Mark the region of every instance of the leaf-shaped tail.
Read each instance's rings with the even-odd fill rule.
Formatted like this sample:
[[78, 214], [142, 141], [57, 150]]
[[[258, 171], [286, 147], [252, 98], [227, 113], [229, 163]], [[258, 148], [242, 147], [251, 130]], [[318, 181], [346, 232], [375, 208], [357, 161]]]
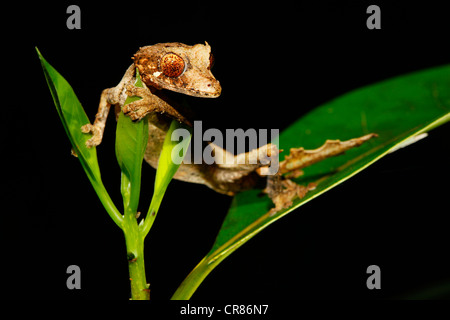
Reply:
[[367, 135], [345, 141], [335, 140], [328, 140], [319, 148], [312, 150], [306, 150], [303, 148], [291, 148], [290, 153], [280, 164], [279, 170], [281, 174], [288, 173], [288, 177], [297, 177], [302, 174], [300, 170], [313, 164], [330, 157], [339, 155], [350, 149], [358, 146], [374, 137], [378, 134], [372, 133]]
[[[311, 190], [315, 190], [317, 183], [311, 183], [306, 186], [299, 185], [288, 178], [295, 178], [303, 174], [302, 169], [306, 167], [330, 157], [339, 155], [352, 148], [357, 147], [374, 137], [378, 136], [374, 133], [346, 141], [334, 140], [328, 140], [319, 148], [312, 150], [306, 150], [303, 148], [290, 148], [290, 154], [280, 163], [279, 174], [268, 177], [267, 187], [265, 191], [271, 199], [275, 206], [270, 211], [271, 216], [281, 210], [292, 206], [293, 200], [297, 197], [301, 199]], [[281, 174], [285, 174], [283, 177]]]

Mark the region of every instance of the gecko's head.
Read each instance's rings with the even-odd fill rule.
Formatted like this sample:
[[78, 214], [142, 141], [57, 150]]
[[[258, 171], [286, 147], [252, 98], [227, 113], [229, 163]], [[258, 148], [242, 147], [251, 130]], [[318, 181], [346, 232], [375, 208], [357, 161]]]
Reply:
[[221, 88], [220, 84], [211, 73], [212, 60], [211, 49], [208, 43], [190, 46], [180, 43], [162, 43], [140, 48], [133, 58], [135, 65], [138, 69], [142, 79], [146, 85], [169, 90], [189, 95], [200, 97], [218, 97], [221, 92]]

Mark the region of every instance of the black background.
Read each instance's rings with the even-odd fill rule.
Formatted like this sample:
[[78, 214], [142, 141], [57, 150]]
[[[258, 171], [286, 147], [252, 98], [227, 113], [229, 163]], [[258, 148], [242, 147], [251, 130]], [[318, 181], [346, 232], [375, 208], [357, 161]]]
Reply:
[[[70, 155], [70, 145], [54, 107], [34, 47], [38, 46], [42, 54], [71, 84], [90, 118], [94, 118], [101, 91], [118, 83], [139, 47], [160, 42], [209, 43], [216, 60], [213, 73], [222, 84], [223, 92], [219, 99], [187, 98], [201, 113], [204, 128], [284, 128], [311, 109], [343, 93], [397, 75], [450, 62], [448, 13], [440, 6], [429, 1], [420, 4], [382, 1], [342, 1], [299, 4], [292, 2], [164, 2], [77, 2], [81, 9], [81, 30], [68, 30], [66, 8], [72, 3], [61, 1], [55, 4], [36, 3], [13, 6], [3, 26], [4, 73], [10, 88], [5, 93], [2, 117], [3, 143], [3, 186], [1, 218], [2, 279], [1, 290], [8, 298], [57, 299], [128, 299], [130, 295], [127, 265], [123, 235], [104, 211], [78, 161]], [[353, 178], [297, 210], [266, 229], [220, 264], [206, 279], [192, 299], [297, 299], [301, 298], [366, 299], [415, 297], [417, 293], [440, 298], [449, 297], [450, 265], [448, 258], [448, 237], [449, 124], [431, 132], [428, 138], [384, 158]], [[145, 245], [147, 280], [151, 283], [152, 299], [168, 299], [185, 277], [210, 249], [232, 199], [216, 193], [203, 186], [172, 181]], [[104, 141], [98, 149], [103, 181], [118, 207], [121, 202], [119, 187], [120, 173], [114, 154], [114, 119], [108, 121]], [[144, 165], [141, 207], [145, 213], [153, 190], [154, 170]], [[366, 9], [372, 3], [381, 7], [382, 30], [368, 30]], [[373, 264], [381, 266], [381, 290], [368, 290], [366, 268]], [[73, 263], [81, 268], [81, 290], [68, 290], [66, 268]]]

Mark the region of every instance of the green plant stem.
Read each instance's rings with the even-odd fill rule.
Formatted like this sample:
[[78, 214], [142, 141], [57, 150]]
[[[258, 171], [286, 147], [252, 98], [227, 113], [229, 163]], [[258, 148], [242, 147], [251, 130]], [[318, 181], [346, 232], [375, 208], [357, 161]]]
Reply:
[[124, 205], [124, 211], [123, 230], [125, 238], [129, 270], [129, 274], [131, 289], [131, 300], [150, 300], [150, 294], [149, 285], [146, 280], [144, 257], [144, 237], [139, 229], [136, 216], [137, 215], [136, 208], [138, 206], [130, 204], [131, 192], [131, 183], [127, 176], [122, 171], [121, 188]]
[[130, 220], [131, 216], [127, 214], [124, 225], [124, 232], [126, 244], [131, 290], [131, 300], [150, 300], [150, 294], [149, 285], [146, 280], [144, 257], [144, 242], [141, 236], [135, 218]]
[[[145, 219], [142, 220], [140, 226], [140, 230], [143, 235], [144, 239], [146, 237], [150, 230], [156, 218], [156, 216], [161, 202], [162, 201], [157, 199], [156, 202], [158, 202], [156, 206], [154, 203], [156, 198], [157, 197], [153, 196], [148, 212]], [[157, 194], [156, 190], [154, 194]]]

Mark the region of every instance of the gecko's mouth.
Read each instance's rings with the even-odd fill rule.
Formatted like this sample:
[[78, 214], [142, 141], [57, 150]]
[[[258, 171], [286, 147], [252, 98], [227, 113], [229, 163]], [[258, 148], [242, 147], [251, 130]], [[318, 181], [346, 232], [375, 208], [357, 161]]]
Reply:
[[156, 82], [157, 86], [161, 87], [166, 90], [183, 94], [196, 97], [213, 98], [220, 97], [222, 89], [219, 81], [213, 78], [209, 77], [196, 77], [195, 85], [191, 82], [187, 81], [184, 78], [180, 77], [179, 78], [171, 79], [162, 83]]
[[215, 98], [220, 96], [221, 92], [221, 88], [220, 84], [217, 80], [215, 84], [207, 84], [206, 88], [209, 88], [206, 90], [201, 90], [193, 88], [189, 89], [186, 91], [178, 91], [181, 93], [199, 97], [199, 96], [209, 98]]

